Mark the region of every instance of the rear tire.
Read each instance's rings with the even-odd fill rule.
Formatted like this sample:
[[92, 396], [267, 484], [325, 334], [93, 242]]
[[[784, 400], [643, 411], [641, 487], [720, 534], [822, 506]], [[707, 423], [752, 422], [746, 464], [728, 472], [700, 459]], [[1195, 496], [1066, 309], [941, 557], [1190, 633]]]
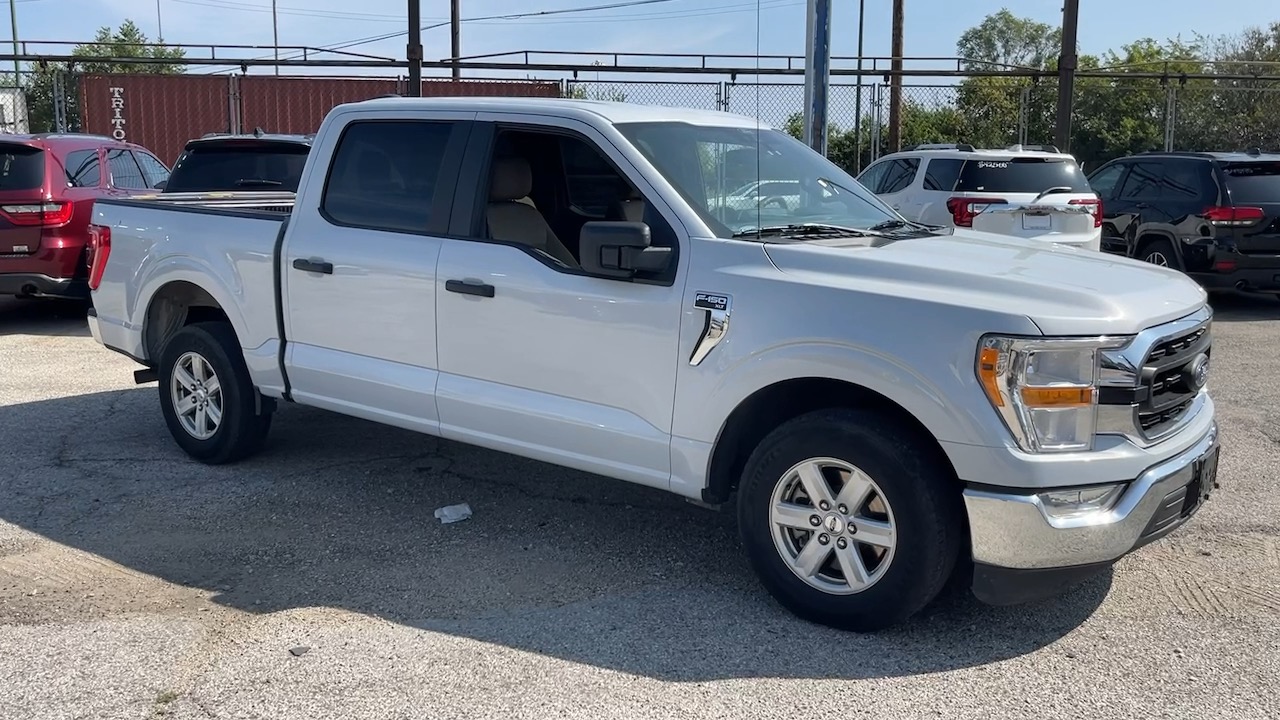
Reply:
[[1143, 242], [1139, 249], [1138, 258], [1149, 263], [1181, 271], [1182, 269], [1181, 263], [1176, 253], [1173, 243], [1166, 239], [1154, 239]]
[[964, 541], [963, 502], [952, 472], [928, 439], [896, 419], [871, 410], [840, 409], [815, 411], [783, 424], [766, 437], [748, 459], [738, 492], [739, 531], [750, 563], [769, 593], [786, 608], [806, 620], [841, 629], [868, 633], [900, 623], [924, 608], [942, 591], [954, 569]]
[[256, 393], [234, 331], [227, 322], [201, 322], [182, 327], [166, 344], [161, 354], [158, 369], [160, 402], [165, 421], [174, 440], [190, 457], [207, 464], [223, 464], [237, 461], [255, 453], [262, 447], [271, 425], [271, 406], [264, 403], [261, 412], [257, 411]]

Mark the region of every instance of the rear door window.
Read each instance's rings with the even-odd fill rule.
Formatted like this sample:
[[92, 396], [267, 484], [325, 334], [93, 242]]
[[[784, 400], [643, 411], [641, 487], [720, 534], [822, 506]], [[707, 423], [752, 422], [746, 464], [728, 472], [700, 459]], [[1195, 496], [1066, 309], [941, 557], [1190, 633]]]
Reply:
[[98, 187], [101, 182], [101, 171], [99, 153], [95, 148], [91, 150], [77, 150], [68, 154], [66, 162], [67, 183], [73, 187]]
[[310, 147], [302, 143], [249, 141], [243, 142], [230, 141], [225, 143], [199, 143], [186, 150], [175, 164], [165, 188], [165, 192], [201, 192], [259, 190], [297, 192]]
[[129, 151], [121, 149], [109, 150], [107, 159], [112, 179], [112, 185], [117, 188], [132, 189], [147, 189], [147, 183], [133, 156]]
[[986, 159], [967, 159], [961, 171], [955, 191], [970, 192], [1039, 193], [1054, 187], [1067, 187], [1074, 193], [1088, 193], [1092, 191], [1086, 178], [1076, 162], [1072, 159], [1056, 157], [1048, 158], [1032, 157], [996, 158]]
[[143, 172], [148, 187], [155, 188], [161, 183], [166, 181], [169, 176], [169, 170], [156, 157], [144, 152], [135, 152], [135, 157]]
[[1261, 203], [1280, 203], [1280, 162], [1270, 161], [1256, 162], [1224, 162], [1221, 166], [1225, 179], [1225, 183], [1232, 202], [1236, 204]]
[[19, 190], [33, 190], [42, 188], [45, 177], [45, 162], [46, 156], [43, 150], [23, 145], [0, 143], [0, 191]]

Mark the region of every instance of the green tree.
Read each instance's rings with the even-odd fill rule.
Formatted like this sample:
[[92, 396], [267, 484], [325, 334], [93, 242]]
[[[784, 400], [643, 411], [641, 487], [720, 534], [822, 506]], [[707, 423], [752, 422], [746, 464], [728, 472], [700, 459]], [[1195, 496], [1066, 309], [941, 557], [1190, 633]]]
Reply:
[[994, 66], [1014, 66], [1039, 69], [1047, 67], [1059, 54], [1061, 42], [1061, 32], [1058, 28], [1028, 19], [1015, 16], [1006, 8], [987, 17], [980, 24], [965, 31], [957, 43], [958, 55], [964, 60], [963, 67], [968, 70], [990, 69]]
[[[131, 20], [125, 20], [116, 31], [104, 26], [98, 30], [93, 41], [74, 47], [72, 55], [86, 60], [70, 63], [41, 63], [36, 67], [27, 84], [29, 123], [33, 132], [56, 130], [54, 95], [57, 87], [56, 76], [62, 75], [62, 92], [66, 103], [68, 124], [72, 128], [79, 128], [79, 94], [75, 79], [78, 74], [176, 74], [184, 71], [183, 59], [186, 53], [180, 48], [168, 48], [151, 45], [145, 33]], [[173, 62], [136, 62], [140, 59], [147, 59]]]

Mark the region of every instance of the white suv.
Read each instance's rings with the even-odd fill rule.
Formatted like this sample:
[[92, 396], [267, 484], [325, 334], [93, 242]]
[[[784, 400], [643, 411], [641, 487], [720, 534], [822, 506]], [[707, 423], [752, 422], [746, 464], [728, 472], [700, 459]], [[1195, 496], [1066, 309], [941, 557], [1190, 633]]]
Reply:
[[969, 228], [1005, 235], [1100, 250], [1102, 205], [1074, 158], [1052, 146], [1014, 146], [1004, 149], [977, 149], [970, 145], [921, 145], [884, 156], [867, 167], [857, 179], [909, 220], [931, 225]]

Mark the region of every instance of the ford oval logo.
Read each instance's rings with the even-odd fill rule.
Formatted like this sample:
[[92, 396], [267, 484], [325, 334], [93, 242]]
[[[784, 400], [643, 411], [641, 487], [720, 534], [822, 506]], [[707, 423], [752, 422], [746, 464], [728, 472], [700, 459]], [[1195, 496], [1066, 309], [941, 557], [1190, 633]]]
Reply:
[[1206, 386], [1209, 375], [1210, 358], [1205, 354], [1201, 353], [1194, 358], [1184, 369], [1183, 374], [1186, 385], [1193, 391], [1198, 391]]

